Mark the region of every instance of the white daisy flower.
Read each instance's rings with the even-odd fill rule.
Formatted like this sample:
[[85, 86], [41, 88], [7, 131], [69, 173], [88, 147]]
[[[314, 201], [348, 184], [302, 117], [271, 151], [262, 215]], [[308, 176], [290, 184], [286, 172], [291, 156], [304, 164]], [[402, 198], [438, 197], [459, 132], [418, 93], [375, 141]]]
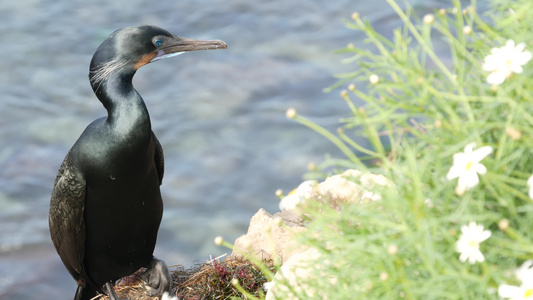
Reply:
[[313, 191], [314, 186], [317, 184], [317, 180], [308, 180], [301, 183], [297, 188], [293, 190], [279, 202], [279, 207], [281, 211], [292, 209], [295, 209], [300, 203], [304, 203], [306, 199], [310, 198]]
[[503, 298], [507, 298], [513, 300], [529, 299], [533, 299], [533, 261], [528, 260], [523, 263], [521, 267], [516, 270], [515, 273], [516, 277], [523, 283], [519, 286], [513, 286], [505, 284], [501, 284], [498, 288], [498, 295]]
[[487, 156], [492, 153], [493, 149], [489, 146], [482, 147], [474, 151], [475, 143], [471, 143], [466, 145], [463, 152], [454, 154], [453, 159], [453, 164], [446, 176], [449, 181], [455, 178], [459, 178], [456, 192], [461, 195], [467, 190], [472, 188], [479, 184], [479, 178], [477, 174], [485, 174], [487, 170], [486, 167], [479, 162]]
[[456, 243], [456, 251], [460, 253], [459, 260], [464, 263], [467, 259], [471, 265], [477, 262], [484, 262], [484, 257], [479, 248], [481, 242], [487, 239], [491, 236], [491, 230], [484, 230], [483, 225], [478, 225], [473, 221], [466, 225], [462, 226], [461, 229], [462, 234], [461, 235]]
[[523, 71], [522, 65], [524, 65], [533, 57], [530, 51], [524, 51], [525, 47], [525, 43], [521, 43], [515, 46], [515, 42], [512, 40], [508, 40], [504, 47], [496, 48], [491, 48], [491, 54], [486, 56], [482, 68], [483, 70], [491, 72], [487, 78], [487, 83], [494, 85], [498, 85], [504, 82], [506, 78], [512, 75], [512, 73], [522, 73]]
[[517, 278], [523, 282], [529, 281], [533, 281], [533, 261], [531, 260], [526, 260], [516, 271], [515, 269], [515, 274]]

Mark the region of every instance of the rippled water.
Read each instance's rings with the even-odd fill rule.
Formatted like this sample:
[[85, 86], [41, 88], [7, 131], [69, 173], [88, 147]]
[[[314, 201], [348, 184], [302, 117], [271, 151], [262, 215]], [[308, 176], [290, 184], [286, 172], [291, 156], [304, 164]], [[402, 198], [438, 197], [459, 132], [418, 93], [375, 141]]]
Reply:
[[[335, 82], [332, 74], [350, 70], [333, 51], [350, 43], [362, 46], [363, 34], [346, 29], [342, 21], [356, 11], [367, 18], [382, 33], [390, 37], [390, 30], [400, 22], [385, 0], [367, 1], [340, 0], [326, 1], [301, 1], [293, 0], [264, 2], [238, 1], [49, 1], [28, 0], [24, 1], [3, 1], [0, 5], [0, 144], [0, 299], [72, 299], [76, 285], [61, 263], [49, 238], [47, 217], [50, 193], [57, 170], [69, 148], [92, 120], [105, 115], [105, 110], [93, 95], [87, 79], [89, 63], [95, 48], [115, 29], [130, 25], [149, 24], [160, 26], [178, 35], [202, 39], [222, 39], [228, 44], [228, 50], [191, 53], [169, 60], [148, 65], [138, 72], [133, 83], [143, 97], [151, 114], [153, 129], [165, 149], [166, 169], [162, 191], [165, 203], [165, 210], [155, 254], [169, 263], [186, 265], [228, 252], [213, 245], [213, 238], [220, 234], [230, 241], [246, 232], [249, 219], [260, 207], [275, 213], [278, 203], [273, 191], [279, 188], [287, 191], [296, 186], [310, 161], [320, 162], [326, 153], [341, 157], [338, 151], [319, 135], [285, 118], [285, 109], [295, 107], [302, 114], [331, 129], [336, 128], [338, 119], [348, 114], [347, 108], [336, 92], [326, 95], [321, 90]], [[411, 0], [420, 14], [448, 5], [448, 1]]]

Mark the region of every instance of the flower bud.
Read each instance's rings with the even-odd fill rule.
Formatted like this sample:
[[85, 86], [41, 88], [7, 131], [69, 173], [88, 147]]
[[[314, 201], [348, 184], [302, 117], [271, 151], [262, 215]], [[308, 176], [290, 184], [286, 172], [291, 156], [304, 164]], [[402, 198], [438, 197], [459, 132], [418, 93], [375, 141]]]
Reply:
[[345, 97], [349, 94], [348, 93], [346, 90], [342, 90], [340, 93], [340, 96], [344, 98]]
[[389, 254], [394, 255], [398, 252], [398, 247], [396, 245], [392, 244], [393, 245], [389, 245], [387, 250]]
[[513, 140], [519, 140], [521, 136], [521, 131], [518, 130], [512, 127], [507, 127], [505, 130], [505, 134]]
[[463, 196], [466, 192], [466, 188], [462, 186], [460, 186], [458, 185], [455, 190], [456, 194], [459, 196]]
[[432, 14], [428, 14], [423, 17], [423, 22], [427, 24], [431, 24], [434, 23], [435, 19], [435, 16]]
[[376, 84], [379, 82], [379, 76], [375, 74], [371, 74], [373, 75], [370, 75], [369, 79], [370, 83], [375, 85]]
[[293, 119], [297, 116], [297, 112], [296, 109], [292, 108], [289, 108], [286, 112], [286, 117], [289, 119]]
[[503, 231], [507, 230], [509, 227], [510, 222], [509, 221], [508, 219], [503, 219], [498, 222], [498, 228]]
[[379, 275], [380, 280], [385, 281], [389, 278], [389, 274], [385, 272], [381, 272]]

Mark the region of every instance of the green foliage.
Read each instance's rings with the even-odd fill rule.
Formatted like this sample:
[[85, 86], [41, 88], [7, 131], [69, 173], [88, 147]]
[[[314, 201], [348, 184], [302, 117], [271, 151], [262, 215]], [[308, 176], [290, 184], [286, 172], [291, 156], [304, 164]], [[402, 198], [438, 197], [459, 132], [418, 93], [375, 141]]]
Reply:
[[[509, 40], [526, 44], [525, 50], [533, 51], [533, 20], [530, 16], [533, 6], [530, 0], [493, 0], [489, 11], [479, 16], [473, 0], [472, 6], [464, 7], [456, 0], [453, 8], [435, 11], [434, 19], [418, 20], [409, 7], [403, 12], [393, 0], [387, 0], [405, 24], [394, 31], [392, 40], [385, 38], [355, 14], [346, 26], [367, 35], [365, 48], [352, 44], [339, 52], [350, 56], [343, 61], [354, 65], [355, 72], [339, 75], [340, 82], [329, 90], [349, 85], [341, 94], [352, 115], [342, 120], [343, 126], [336, 134], [330, 133], [304, 117], [293, 114], [291, 118], [317, 131], [338, 146], [346, 156], [344, 160], [327, 161], [319, 167], [339, 166], [343, 169], [354, 168], [382, 174], [393, 182], [395, 186], [377, 191], [383, 199], [367, 205], [347, 205], [340, 211], [313, 204], [307, 211], [313, 220], [302, 242], [321, 251], [324, 267], [316, 275], [303, 280], [320, 292], [313, 295], [318, 299], [365, 299], [498, 299], [497, 289], [500, 284], [521, 285], [512, 272], [526, 260], [533, 258], [533, 243], [532, 239], [533, 209], [526, 182], [533, 171], [533, 60], [526, 64], [523, 73], [510, 75], [501, 85], [493, 86], [487, 83], [488, 72], [482, 69], [484, 59], [494, 47], [501, 47]], [[491, 146], [495, 151], [481, 162], [487, 169], [487, 173], [480, 176], [480, 184], [463, 193], [456, 193], [457, 179], [447, 180], [446, 175], [453, 163], [453, 156], [473, 141], [479, 146]], [[476, 221], [492, 232], [492, 236], [479, 245], [486, 261], [473, 264], [460, 261], [455, 245], [461, 233], [461, 226]], [[357, 143], [355, 137], [364, 137], [369, 145]], [[338, 281], [334, 285], [325, 279], [324, 273]], [[447, 49], [447, 53], [437, 53], [436, 47]], [[362, 84], [366, 85], [365, 91], [355, 88]]]

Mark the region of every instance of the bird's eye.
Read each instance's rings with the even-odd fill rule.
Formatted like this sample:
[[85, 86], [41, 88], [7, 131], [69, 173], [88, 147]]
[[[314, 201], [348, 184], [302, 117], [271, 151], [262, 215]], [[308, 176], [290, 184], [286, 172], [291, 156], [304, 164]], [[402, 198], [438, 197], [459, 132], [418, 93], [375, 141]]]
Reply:
[[158, 40], [155, 40], [154, 44], [157, 46], [161, 46], [162, 44], [162, 40], [160, 39], [156, 39]]

